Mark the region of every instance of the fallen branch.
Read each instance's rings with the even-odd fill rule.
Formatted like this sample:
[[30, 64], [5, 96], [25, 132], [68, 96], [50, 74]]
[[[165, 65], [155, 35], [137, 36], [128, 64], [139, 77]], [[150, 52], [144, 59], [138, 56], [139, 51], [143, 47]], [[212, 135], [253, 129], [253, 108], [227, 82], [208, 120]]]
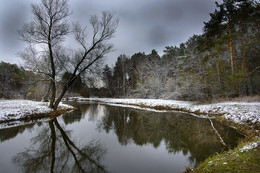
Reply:
[[209, 120], [213, 129], [217, 135], [220, 140], [221, 144], [224, 144], [222, 145], [227, 146], [222, 138], [214, 126], [212, 120], [208, 117]]

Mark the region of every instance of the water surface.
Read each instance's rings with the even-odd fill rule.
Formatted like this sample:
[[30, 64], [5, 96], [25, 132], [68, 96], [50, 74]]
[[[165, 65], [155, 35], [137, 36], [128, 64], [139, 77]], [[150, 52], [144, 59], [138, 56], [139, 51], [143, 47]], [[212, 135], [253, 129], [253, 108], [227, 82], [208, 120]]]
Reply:
[[185, 113], [173, 112], [168, 112], [160, 113], [121, 107], [96, 104], [82, 104], [70, 102], [79, 109], [49, 121], [0, 130], [0, 152], [1, 150], [0, 162], [1, 172], [104, 172], [127, 173], [179, 172], [185, 170], [185, 166], [194, 167], [200, 162], [214, 153], [223, 151], [235, 147], [241, 136], [233, 129], [213, 121], [214, 125], [224, 140], [228, 147], [223, 146], [219, 140], [208, 119], [203, 119], [195, 117]]

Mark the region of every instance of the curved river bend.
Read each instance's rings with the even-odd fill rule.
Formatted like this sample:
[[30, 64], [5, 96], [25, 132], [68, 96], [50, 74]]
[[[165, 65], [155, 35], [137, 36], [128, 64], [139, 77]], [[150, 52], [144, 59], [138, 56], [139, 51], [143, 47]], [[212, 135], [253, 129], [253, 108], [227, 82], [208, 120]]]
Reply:
[[186, 166], [194, 167], [206, 158], [215, 153], [227, 150], [236, 146], [238, 141], [242, 136], [233, 129], [213, 121], [214, 126], [228, 147], [225, 147], [221, 142], [213, 129], [209, 120], [195, 117], [188, 114], [176, 112], [165, 112], [161, 113], [122, 107], [96, 104], [92, 104], [69, 102], [74, 106], [78, 106], [77, 110], [46, 122], [43, 122], [0, 130], [0, 152], [1, 150], [0, 162], [1, 172], [99, 172], [124, 173], [153, 173], [161, 172], [163, 173], [184, 171]]

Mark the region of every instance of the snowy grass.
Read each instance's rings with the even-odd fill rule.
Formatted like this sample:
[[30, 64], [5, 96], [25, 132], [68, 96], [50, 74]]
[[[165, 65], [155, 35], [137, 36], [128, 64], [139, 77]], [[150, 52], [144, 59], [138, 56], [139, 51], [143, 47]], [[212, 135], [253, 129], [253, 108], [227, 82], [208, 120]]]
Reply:
[[[46, 102], [39, 102], [27, 100], [0, 100], [0, 122], [4, 128], [3, 122], [4, 123], [12, 121], [13, 121], [12, 123], [7, 123], [10, 124], [20, 124], [20, 123], [15, 120], [30, 119], [34, 116], [37, 115], [40, 119], [41, 115], [46, 115], [54, 111], [48, 107], [48, 103]], [[63, 109], [64, 110], [72, 109], [74, 108], [70, 106], [62, 103], [59, 106], [58, 111]], [[18, 123], [14, 122], [15, 121]]]
[[202, 173], [207, 172], [259, 172], [260, 168], [259, 156], [260, 152], [260, 143], [259, 138], [256, 138], [255, 141], [248, 142], [240, 145], [233, 150], [219, 154], [217, 154], [207, 159], [202, 163], [194, 170], [189, 170], [189, 172], [198, 172]]
[[260, 144], [260, 140], [259, 142], [253, 142], [244, 146], [244, 147], [239, 149], [240, 152], [243, 152], [257, 148]]
[[260, 124], [260, 102], [255, 102], [251, 103], [245, 102], [226, 102], [211, 104], [197, 104], [194, 102], [183, 101], [173, 100], [149, 99], [122, 99], [100, 98], [85, 98], [73, 97], [68, 100], [79, 101], [92, 101], [105, 103], [110, 104], [120, 104], [134, 106], [138, 106], [144, 108], [150, 108], [162, 110], [172, 110], [188, 112], [197, 115], [209, 117], [210, 116], [212, 117], [221, 115], [226, 119], [234, 122], [240, 124], [248, 124], [249, 121], [252, 124]]

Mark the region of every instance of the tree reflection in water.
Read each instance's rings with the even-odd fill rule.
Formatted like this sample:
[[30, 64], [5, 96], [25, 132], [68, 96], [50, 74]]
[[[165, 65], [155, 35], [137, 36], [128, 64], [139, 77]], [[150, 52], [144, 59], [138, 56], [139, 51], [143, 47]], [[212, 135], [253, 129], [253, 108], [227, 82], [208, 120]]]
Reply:
[[93, 141], [85, 145], [76, 145], [75, 141], [71, 140], [70, 136], [70, 132], [63, 129], [59, 123], [56, 118], [48, 122], [48, 124], [38, 133], [38, 135], [31, 139], [32, 143], [30, 147], [26, 149], [26, 151], [19, 153], [13, 157], [13, 162], [17, 163], [23, 170], [23, 172], [38, 172], [78, 172], [107, 172], [104, 166], [100, 163], [103, 156], [106, 152], [102, 145], [98, 142]]
[[[190, 164], [195, 166], [206, 158], [218, 152], [229, 149], [221, 144], [217, 136], [212, 128], [209, 120], [199, 118], [182, 113], [176, 112], [171, 112], [159, 113], [119, 107], [113, 107], [111, 106], [107, 108], [108, 113], [100, 119], [97, 125], [98, 130], [108, 133], [112, 130], [116, 134], [121, 145], [126, 145], [129, 143], [133, 142], [137, 145], [144, 146], [147, 144], [151, 144], [156, 148], [163, 142], [165, 145], [168, 152], [174, 154], [181, 152], [185, 155], [189, 155]], [[214, 121], [214, 124], [230, 149], [237, 145], [237, 142], [242, 136], [238, 134], [235, 130]]]

